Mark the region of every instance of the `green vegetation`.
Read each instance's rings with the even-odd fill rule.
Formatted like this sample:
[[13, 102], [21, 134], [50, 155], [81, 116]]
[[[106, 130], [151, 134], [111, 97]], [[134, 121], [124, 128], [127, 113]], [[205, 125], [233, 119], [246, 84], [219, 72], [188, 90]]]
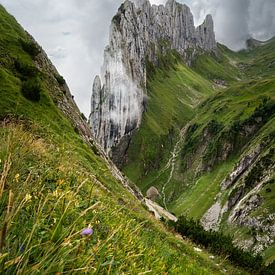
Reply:
[[[220, 189], [220, 184], [223, 180], [233, 168], [236, 161], [236, 159], [232, 159], [220, 165], [210, 173], [206, 173], [200, 177], [198, 179], [194, 184], [182, 192], [169, 206], [172, 212], [179, 216], [183, 214], [196, 219], [200, 219], [209, 208], [214, 204], [216, 196]], [[200, 203], [197, 202], [204, 202]]]
[[22, 84], [22, 93], [24, 97], [32, 101], [37, 102], [40, 100], [41, 87], [40, 80], [38, 79], [31, 79], [24, 81]]
[[22, 39], [21, 41], [20, 39], [20, 41], [22, 45], [23, 50], [29, 54], [32, 58], [35, 58], [40, 52], [40, 50], [34, 42], [29, 40], [30, 41], [26, 41]]
[[[157, 187], [163, 197], [157, 201], [179, 216], [183, 214], [199, 220], [215, 202], [219, 195], [224, 204], [230, 197], [231, 189], [221, 192], [221, 183], [232, 171], [238, 162], [247, 154], [261, 144], [260, 159], [274, 146], [275, 116], [275, 69], [274, 65], [275, 55], [275, 41], [274, 39], [250, 50], [246, 50], [236, 53], [231, 51], [224, 46], [218, 44], [218, 50], [216, 54], [202, 54], [197, 56], [190, 67], [185, 66], [177, 53], [169, 52], [167, 56], [161, 56], [158, 64], [146, 64], [149, 75], [147, 86], [148, 90], [148, 100], [140, 129], [133, 136], [127, 153], [127, 157], [122, 169], [129, 178], [139, 186], [144, 193], [152, 186]], [[269, 163], [255, 163], [255, 168], [251, 167], [248, 180], [256, 183], [245, 189], [243, 196], [249, 192], [266, 177], [274, 178], [274, 154], [269, 159]], [[263, 183], [263, 189], [259, 190], [262, 202], [258, 209], [251, 211], [250, 215], [255, 216], [265, 213], [265, 217], [274, 212], [274, 188], [268, 188], [269, 192], [265, 191], [265, 183]], [[247, 229], [240, 236], [245, 240], [252, 236], [251, 231]], [[236, 191], [243, 183], [245, 179], [241, 176], [236, 183]], [[221, 228], [230, 228], [227, 223], [226, 214], [222, 221]], [[175, 157], [171, 154], [178, 143], [180, 148]], [[268, 262], [273, 257], [270, 251], [265, 258]], [[181, 137], [181, 130], [187, 128], [183, 137]], [[170, 164], [174, 157], [174, 164]]]
[[214, 93], [211, 83], [190, 69], [181, 62], [178, 62], [173, 52], [168, 55], [170, 61], [165, 63], [168, 57], [163, 57], [159, 63], [159, 67], [156, 68], [152, 77], [148, 84], [148, 101], [146, 110], [141, 127], [136, 135], [135, 134], [128, 151], [128, 160], [127, 164], [123, 169], [126, 174], [144, 190], [148, 187], [148, 185], [154, 176], [154, 171], [159, 171], [168, 158], [180, 128], [181, 128], [195, 115], [195, 107], [204, 99]]
[[[170, 234], [145, 211], [137, 201], [132, 198], [112, 176], [107, 168], [100, 158], [95, 156], [85, 145], [80, 143], [75, 134], [75, 144], [65, 140], [61, 143], [56, 143], [32, 134], [40, 132], [40, 127], [28, 123], [19, 125], [17, 121], [5, 121], [0, 130], [1, 187], [4, 191], [1, 195], [1, 254], [0, 262], [1, 274], [12, 274], [18, 272], [22, 274], [49, 273], [62, 272], [66, 273], [85, 272], [93, 273], [124, 272], [134, 273], [144, 271], [155, 270], [160, 273], [168, 270], [175, 274], [206, 273], [213, 274], [218, 273], [218, 269], [205, 257], [197, 256], [190, 245], [178, 240]], [[82, 237], [80, 233], [85, 228], [91, 228], [95, 231], [92, 236]], [[70, 134], [74, 135], [72, 128]]]
[[59, 85], [63, 86], [62, 85], [66, 84], [66, 82], [64, 78], [62, 78], [64, 77], [60, 75], [56, 75], [55, 77], [57, 81], [59, 84]]
[[[230, 274], [246, 274], [242, 270], [234, 268], [222, 256], [210, 261], [208, 252], [195, 253], [191, 241], [177, 239], [173, 233], [167, 231], [163, 225], [155, 220], [144, 208], [122, 185], [112, 174], [108, 165], [101, 157], [95, 145], [91, 147], [76, 133], [74, 124], [61, 112], [56, 103], [61, 102], [65, 95], [53, 76], [44, 68], [40, 70], [35, 69], [34, 59], [39, 57], [33, 43], [16, 21], [0, 5], [0, 173], [0, 274], [80, 274], [84, 273], [107, 274], [169, 273], [174, 274], [222, 274], [221, 267], [227, 269]], [[83, 229], [93, 229], [93, 234], [83, 235]], [[81, 117], [77, 109], [72, 109], [73, 115]], [[35, 83], [39, 83], [39, 93], [36, 93], [38, 88]]]
[[266, 267], [261, 256], [259, 255], [254, 256], [248, 252], [246, 252], [239, 248], [234, 246], [232, 237], [224, 235], [223, 233], [211, 231], [205, 231], [198, 221], [194, 221], [193, 219], [188, 219], [184, 216], [180, 216], [177, 222], [169, 222], [169, 225], [176, 229], [182, 236], [186, 236], [192, 240], [196, 243], [203, 246], [208, 249], [212, 252], [220, 255], [222, 254], [228, 258], [233, 263], [246, 269], [254, 274], [269, 274], [274, 266], [274, 264], [270, 264], [270, 265]]

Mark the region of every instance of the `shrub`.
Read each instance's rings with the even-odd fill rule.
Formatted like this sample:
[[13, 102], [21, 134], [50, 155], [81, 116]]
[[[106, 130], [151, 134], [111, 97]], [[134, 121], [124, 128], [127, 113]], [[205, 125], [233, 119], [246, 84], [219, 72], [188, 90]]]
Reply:
[[118, 28], [120, 28], [121, 16], [117, 14], [117, 15], [114, 16], [112, 20], [115, 24], [117, 27]]
[[55, 77], [59, 85], [61, 85], [61, 86], [66, 84], [66, 82], [64, 78], [62, 77], [64, 76], [59, 75], [55, 75]]
[[256, 183], [260, 181], [264, 173], [267, 169], [271, 168], [274, 163], [273, 158], [274, 152], [273, 148], [271, 148], [268, 154], [262, 157], [257, 164], [257, 165], [254, 166], [245, 178], [245, 187], [250, 190], [255, 184]]
[[14, 61], [14, 66], [17, 72], [21, 74], [22, 77], [20, 78], [22, 79], [30, 77], [34, 77], [38, 76], [38, 70], [35, 66], [31, 65], [28, 63], [18, 58]]
[[262, 118], [261, 124], [263, 124], [267, 122], [271, 116], [273, 116], [275, 112], [275, 102], [266, 97], [262, 99], [262, 103], [257, 107], [251, 117], [247, 119], [246, 123], [248, 124], [255, 123], [255, 120], [258, 118]]
[[37, 43], [35, 43], [31, 41], [26, 41], [22, 39], [20, 42], [21, 42], [22, 48], [25, 52], [26, 52], [33, 58], [35, 58], [40, 52], [40, 50], [36, 44]]
[[40, 99], [40, 95], [42, 88], [41, 89], [41, 84], [39, 78], [33, 78], [25, 81], [23, 81], [22, 88], [22, 90], [21, 90], [24, 97], [29, 100], [34, 102], [38, 102]]
[[269, 265], [265, 267], [261, 270], [260, 275], [274, 275], [275, 265], [275, 261], [273, 261], [273, 262], [269, 264]]
[[206, 128], [210, 134], [214, 135], [218, 133], [219, 133], [219, 131], [223, 128], [223, 124], [220, 123], [214, 119], [212, 119], [208, 124], [206, 127]]
[[85, 113], [81, 113], [81, 118], [86, 121], [87, 121], [87, 119], [85, 115], [83, 114]]
[[180, 216], [177, 222], [169, 222], [169, 225], [174, 227], [181, 235], [190, 238], [194, 242], [203, 246], [208, 249], [212, 252], [217, 254], [221, 254], [228, 257], [231, 262], [236, 264], [239, 266], [250, 270], [257, 271], [261, 270], [264, 266], [262, 257], [258, 255], [255, 256], [239, 248], [234, 246], [232, 236], [227, 236], [220, 232], [205, 231], [199, 222], [192, 219], [188, 219], [184, 216]]

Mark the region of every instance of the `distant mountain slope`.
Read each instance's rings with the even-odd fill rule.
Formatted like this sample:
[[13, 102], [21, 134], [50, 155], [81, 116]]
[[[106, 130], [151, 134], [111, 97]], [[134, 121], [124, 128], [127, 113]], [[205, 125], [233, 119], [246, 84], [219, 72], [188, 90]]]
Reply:
[[63, 79], [57, 72], [42, 50], [7, 12], [0, 4], [0, 226], [0, 274], [7, 274], [109, 274], [113, 273], [124, 274], [166, 273], [177, 274], [222, 274], [225, 267], [230, 274], [241, 274], [242, 272], [225, 263], [223, 257], [216, 257], [212, 261], [206, 252], [195, 252], [191, 242], [177, 238], [163, 227], [119, 181], [115, 168], [109, 163], [91, 138], [87, 124], [82, 118]]
[[[206, 228], [220, 228], [225, 232], [234, 234], [239, 244], [258, 252], [265, 251], [266, 258], [271, 260], [274, 256], [274, 189], [274, 133], [275, 91], [274, 72], [275, 48], [274, 39], [250, 50], [237, 53], [232, 52], [219, 44], [217, 56], [206, 53], [198, 56], [189, 67], [184, 66], [180, 58], [172, 66], [159, 65], [148, 80], [148, 102], [141, 127], [133, 136], [124, 159], [123, 170], [145, 192], [151, 186], [157, 187], [162, 194], [161, 203], [177, 215], [185, 214], [196, 219], [201, 219]], [[228, 187], [224, 189], [222, 183], [239, 170], [241, 171]], [[255, 157], [244, 167], [244, 163], [249, 156]]]

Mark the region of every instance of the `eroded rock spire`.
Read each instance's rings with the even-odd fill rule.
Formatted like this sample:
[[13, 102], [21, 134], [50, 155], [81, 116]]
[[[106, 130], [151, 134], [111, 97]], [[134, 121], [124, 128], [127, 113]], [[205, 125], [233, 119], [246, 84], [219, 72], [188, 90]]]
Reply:
[[197, 28], [194, 25], [193, 15], [188, 7], [173, 0], [168, 0], [166, 5], [151, 5], [148, 0], [132, 1], [126, 0], [120, 7], [111, 24], [109, 44], [105, 50], [104, 59], [104, 63], [101, 70], [101, 77], [97, 76], [94, 81], [92, 97], [90, 124], [93, 132], [96, 138], [108, 153], [112, 147], [117, 146], [123, 137], [130, 134], [134, 130], [138, 128], [141, 122], [144, 104], [144, 94], [146, 94], [146, 60], [156, 62], [158, 54], [166, 50], [174, 49], [185, 58], [187, 49], [192, 49], [195, 53], [198, 48], [207, 51], [215, 50], [216, 44], [212, 18], [209, 14], [202, 25]]

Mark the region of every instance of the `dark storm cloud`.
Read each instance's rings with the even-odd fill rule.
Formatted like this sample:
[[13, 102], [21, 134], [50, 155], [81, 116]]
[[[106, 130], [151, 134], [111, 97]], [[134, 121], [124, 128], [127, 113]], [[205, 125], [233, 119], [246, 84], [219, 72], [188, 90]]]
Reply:
[[[38, 41], [46, 51], [60, 72], [65, 77], [78, 104], [82, 111], [88, 116], [90, 109], [90, 100], [92, 81], [95, 75], [99, 73], [101, 65], [103, 61], [103, 50], [108, 41], [108, 36], [110, 20], [123, 0], [46, 0], [0, 0], [0, 1]], [[253, 36], [258, 39], [267, 39], [275, 35], [275, 0], [178, 0], [189, 5], [194, 14], [196, 24], [201, 23], [207, 14], [211, 13], [214, 17], [217, 40], [225, 44], [233, 49], [239, 49], [244, 46], [246, 40], [249, 36]], [[151, 2], [155, 4], [162, 4], [166, 2], [165, 0], [152, 0]]]

